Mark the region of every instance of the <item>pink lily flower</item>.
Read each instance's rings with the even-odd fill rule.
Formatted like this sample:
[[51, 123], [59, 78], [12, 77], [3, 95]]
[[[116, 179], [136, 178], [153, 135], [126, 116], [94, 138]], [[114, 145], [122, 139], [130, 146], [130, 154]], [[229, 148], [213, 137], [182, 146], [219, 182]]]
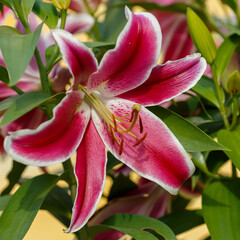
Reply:
[[176, 194], [183, 182], [190, 177], [194, 170], [194, 166], [189, 156], [177, 139], [162, 121], [146, 109], [144, 106], [155, 105], [168, 100], [180, 94], [195, 85], [203, 73], [206, 67], [206, 61], [198, 54], [194, 54], [183, 59], [177, 61], [155, 66], [159, 58], [161, 43], [161, 31], [158, 23], [154, 16], [148, 13], [140, 13], [134, 14], [126, 7], [126, 14], [128, 21], [117, 40], [116, 47], [105, 54], [99, 66], [93, 54], [87, 47], [71, 34], [62, 30], [54, 30], [53, 35], [58, 44], [65, 62], [73, 76], [74, 80], [70, 90], [60, 104], [55, 107], [53, 118], [43, 123], [35, 130], [20, 130], [12, 133], [5, 139], [4, 146], [9, 155], [15, 159], [25, 164], [40, 166], [45, 166], [65, 161], [76, 149], [77, 153], [75, 172], [78, 181], [77, 194], [74, 204], [70, 227], [65, 232], [73, 232], [79, 230], [93, 214], [101, 197], [105, 179], [106, 163], [106, 148], [111, 151], [113, 155], [142, 176], [157, 183], [172, 194]]

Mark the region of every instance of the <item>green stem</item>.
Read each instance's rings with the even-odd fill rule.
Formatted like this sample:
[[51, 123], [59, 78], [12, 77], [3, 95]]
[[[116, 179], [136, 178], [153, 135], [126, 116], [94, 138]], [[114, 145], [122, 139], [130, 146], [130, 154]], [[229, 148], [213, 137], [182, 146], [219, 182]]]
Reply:
[[217, 76], [216, 71], [214, 64], [211, 66], [213, 77], [213, 78], [216, 90], [219, 103], [219, 109], [223, 119], [225, 127], [227, 128], [225, 129], [229, 129], [230, 127], [226, 112], [225, 105], [224, 107], [223, 99], [221, 93], [220, 87], [219, 85]]
[[230, 130], [234, 130], [235, 129], [237, 124], [238, 110], [238, 100], [236, 96], [233, 96], [233, 104], [232, 102], [233, 106], [233, 111], [232, 116], [233, 114], [233, 119], [231, 125]]
[[[55, 44], [52, 55], [51, 56], [47, 64], [46, 65], [46, 69], [47, 73], [50, 73], [54, 65], [55, 60], [58, 54], [59, 48], [57, 44]], [[60, 29], [64, 29], [65, 27], [67, 14], [67, 10], [66, 9], [62, 9], [64, 10], [61, 10], [61, 20]]]
[[[25, 13], [23, 13], [23, 10], [24, 8], [21, 9], [20, 4], [19, 6], [19, 1], [17, 0], [12, 0], [17, 14], [18, 16], [18, 17], [26, 30], [27, 26], [28, 28], [28, 23], [26, 22], [26, 18], [24, 17]], [[21, 2], [22, 4], [22, 1]]]
[[68, 183], [71, 193], [71, 195], [74, 202], [76, 196], [76, 192], [77, 184], [76, 179], [74, 173], [72, 164], [70, 159], [69, 159], [61, 164], [63, 164], [64, 171], [65, 171], [67, 175], [66, 180]]
[[16, 86], [11, 86], [10, 88], [20, 95], [24, 94], [24, 93], [21, 89]]
[[43, 92], [48, 93], [46, 94], [52, 95], [52, 93], [48, 79], [48, 75], [45, 67], [42, 61], [41, 57], [37, 48], [36, 48], [34, 52], [34, 55], [38, 66], [41, 82], [41, 84]]

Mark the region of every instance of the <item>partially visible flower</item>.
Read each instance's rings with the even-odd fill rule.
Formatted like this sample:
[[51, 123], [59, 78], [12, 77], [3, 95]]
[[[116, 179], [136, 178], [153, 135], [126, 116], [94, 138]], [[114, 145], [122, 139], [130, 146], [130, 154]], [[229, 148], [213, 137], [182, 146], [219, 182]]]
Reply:
[[[120, 213], [128, 213], [142, 215], [151, 217], [155, 218], [159, 218], [171, 212], [171, 208], [172, 196], [166, 191], [155, 183], [147, 181], [144, 181], [137, 189], [130, 192], [124, 196], [113, 200], [109, 202], [106, 206], [101, 209], [92, 217], [88, 223], [88, 227], [89, 226], [100, 224], [107, 218], [115, 214]], [[120, 238], [124, 234], [118, 231], [109, 231], [103, 232], [95, 236], [94, 240], [116, 240]]]
[[[13, 122], [3, 127], [0, 133], [1, 138], [7, 136], [9, 131], [15, 131], [26, 128], [34, 129], [41, 123], [46, 119], [44, 112], [39, 109], [35, 109]], [[23, 75], [16, 85], [20, 89], [25, 92], [34, 91], [40, 90], [40, 79], [38, 67], [34, 56], [31, 61]], [[88, 14], [72, 14], [67, 16], [66, 25], [66, 30], [72, 33], [78, 33], [88, 31], [92, 27], [94, 23], [94, 19]], [[65, 87], [69, 82], [71, 75], [70, 71], [66, 67], [62, 67], [58, 62], [53, 68], [49, 75], [50, 80], [52, 83], [52, 88], [54, 93], [65, 92]], [[46, 64], [45, 57], [45, 52], [47, 48], [51, 45], [55, 43], [51, 34], [43, 35], [45, 34], [41, 33], [38, 43], [38, 49], [44, 64]], [[4, 83], [0, 81], [0, 101], [5, 99], [16, 95], [16, 92], [11, 89]], [[31, 31], [34, 31], [40, 23], [35, 14], [31, 13], [30, 12], [29, 19]], [[17, 19], [15, 28], [24, 33], [25, 33], [24, 27], [22, 26], [21, 22]], [[4, 8], [5, 16], [1, 19], [2, 23], [8, 15], [6, 15], [12, 13], [11, 10], [6, 7]], [[0, 52], [0, 65], [5, 66], [4, 60]], [[0, 148], [4, 149], [3, 148], [3, 142], [0, 142]]]
[[105, 54], [99, 66], [92, 52], [82, 43], [69, 33], [62, 30], [53, 31], [54, 37], [58, 44], [65, 62], [72, 74], [74, 79], [70, 90], [62, 101], [54, 110], [54, 115], [52, 119], [43, 123], [35, 130], [21, 130], [13, 133], [5, 139], [5, 149], [13, 158], [25, 164], [44, 166], [62, 162], [69, 158], [76, 149], [77, 157], [75, 168], [75, 174], [79, 182], [70, 226], [66, 232], [78, 231], [93, 214], [101, 196], [105, 179], [106, 163], [106, 148], [110, 150], [112, 154], [142, 176], [157, 183], [172, 194], [176, 194], [184, 181], [190, 177], [194, 170], [194, 166], [189, 156], [177, 139], [160, 119], [147, 110], [144, 106], [157, 105], [178, 95], [195, 85], [205, 70], [206, 62], [198, 53], [174, 62], [169, 62], [163, 65], [156, 65], [160, 55], [161, 39], [161, 31], [157, 21], [150, 13], [142, 13], [134, 14], [126, 7], [127, 24], [117, 39], [116, 47]]

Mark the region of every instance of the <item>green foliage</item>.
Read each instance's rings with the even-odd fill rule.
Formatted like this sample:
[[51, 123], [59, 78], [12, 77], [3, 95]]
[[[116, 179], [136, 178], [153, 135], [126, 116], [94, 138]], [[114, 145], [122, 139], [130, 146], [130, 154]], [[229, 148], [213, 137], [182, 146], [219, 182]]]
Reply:
[[229, 151], [225, 151], [226, 154], [232, 161], [237, 168], [240, 169], [240, 150], [239, 146], [240, 140], [240, 124], [235, 130], [231, 131], [223, 129], [219, 131], [217, 135], [218, 139], [219, 142], [223, 144], [231, 150]]
[[162, 235], [165, 239], [172, 240], [176, 240], [176, 238], [174, 234], [170, 228], [162, 222], [158, 220], [148, 217], [139, 215], [129, 214], [117, 214], [110, 217], [104, 221], [101, 225], [93, 226], [89, 228], [90, 238], [88, 239], [93, 239], [93, 238], [97, 233], [108, 230], [117, 230], [129, 235], [138, 240], [153, 240], [162, 239], [155, 236], [151, 233], [143, 230], [150, 229], [157, 233], [157, 234]]
[[178, 139], [185, 149], [186, 151], [193, 152], [197, 152], [215, 150], [222, 150], [226, 149], [225, 147], [219, 144], [211, 138], [205, 133], [187, 120], [171, 111], [167, 109], [163, 108], [159, 106], [158, 106], [147, 108], [151, 111], [161, 119], [169, 128]]
[[49, 95], [46, 94], [41, 92], [28, 92], [24, 94], [13, 100], [13, 101], [8, 109], [4, 115], [0, 124], [0, 126], [3, 126], [8, 124], [22, 116], [26, 113], [30, 111], [41, 104], [49, 98]]
[[207, 63], [211, 65], [215, 59], [217, 54], [217, 50], [214, 41], [210, 32], [204, 23], [194, 11], [190, 8], [188, 8], [187, 11], [187, 21], [190, 34], [193, 41], [195, 45], [204, 58], [206, 59]]
[[209, 78], [206, 76], [202, 76], [200, 80], [198, 82], [192, 89], [192, 90], [201, 96], [206, 99], [217, 107], [219, 107], [219, 103], [217, 97], [216, 88], [215, 88], [213, 80]]
[[0, 47], [9, 75], [9, 86], [15, 85], [21, 77], [25, 71], [32, 57], [38, 41], [42, 28], [42, 24], [32, 33], [24, 35], [17, 30], [11, 27], [5, 26], [0, 26]]
[[59, 178], [58, 176], [45, 174], [34, 178], [30, 179], [23, 184], [12, 197], [8, 203], [2, 214], [0, 218], [0, 226], [1, 224], [0, 233], [0, 240], [21, 240], [24, 236], [28, 230], [38, 211], [44, 199], [52, 187], [55, 185]]
[[9, 78], [8, 73], [6, 68], [2, 66], [0, 66], [0, 80], [6, 84], [8, 85], [9, 81]]
[[160, 220], [169, 226], [176, 235], [184, 232], [191, 229], [204, 223], [201, 210], [180, 210], [182, 211], [175, 212], [173, 213], [162, 217]]
[[203, 216], [211, 235], [212, 239], [223, 240], [238, 240], [240, 235], [240, 230], [239, 226], [240, 222], [239, 218], [240, 204], [240, 190], [239, 192], [240, 184], [240, 179], [233, 179], [226, 181], [220, 181], [214, 182], [207, 186], [203, 194]]
[[53, 29], [57, 26], [58, 20], [58, 13], [56, 7], [51, 3], [47, 3], [40, 0], [36, 0], [33, 8], [33, 12], [37, 15], [38, 15], [39, 18], [43, 20], [47, 17], [46, 21], [45, 22], [47, 26], [51, 29]]
[[217, 53], [216, 58], [214, 62], [216, 69], [217, 76], [219, 79], [222, 75], [234, 52], [239, 43], [239, 36], [238, 36], [234, 34], [226, 38], [217, 50]]
[[7, 178], [9, 182], [8, 186], [2, 191], [1, 195], [9, 194], [13, 187], [18, 183], [20, 178], [26, 167], [26, 165], [20, 163], [15, 161], [13, 161], [12, 168], [7, 177]]

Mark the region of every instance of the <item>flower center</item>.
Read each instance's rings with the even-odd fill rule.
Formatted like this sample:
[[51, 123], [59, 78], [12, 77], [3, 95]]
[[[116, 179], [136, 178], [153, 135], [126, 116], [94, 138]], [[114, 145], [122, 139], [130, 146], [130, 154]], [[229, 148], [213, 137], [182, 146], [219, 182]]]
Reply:
[[[132, 131], [135, 126], [138, 125], [140, 134], [144, 133], [143, 132], [143, 126], [142, 119], [139, 113], [141, 109], [141, 105], [139, 104], [134, 104], [131, 112], [124, 116], [117, 116], [110, 111], [104, 104], [101, 100], [100, 101], [94, 93], [88, 94], [86, 88], [82, 86], [79, 86], [79, 89], [85, 93], [85, 97], [91, 104], [95, 109], [101, 116], [107, 124], [109, 129], [109, 131], [113, 145], [114, 145], [116, 141], [119, 146], [119, 155], [121, 155], [123, 151], [124, 145], [124, 134], [126, 133], [130, 135], [135, 138], [136, 138], [136, 142], [133, 145], [134, 147], [139, 145], [147, 136], [147, 132], [146, 132], [140, 137], [133, 133]], [[121, 137], [120, 139], [117, 137], [117, 133], [121, 133]]]

